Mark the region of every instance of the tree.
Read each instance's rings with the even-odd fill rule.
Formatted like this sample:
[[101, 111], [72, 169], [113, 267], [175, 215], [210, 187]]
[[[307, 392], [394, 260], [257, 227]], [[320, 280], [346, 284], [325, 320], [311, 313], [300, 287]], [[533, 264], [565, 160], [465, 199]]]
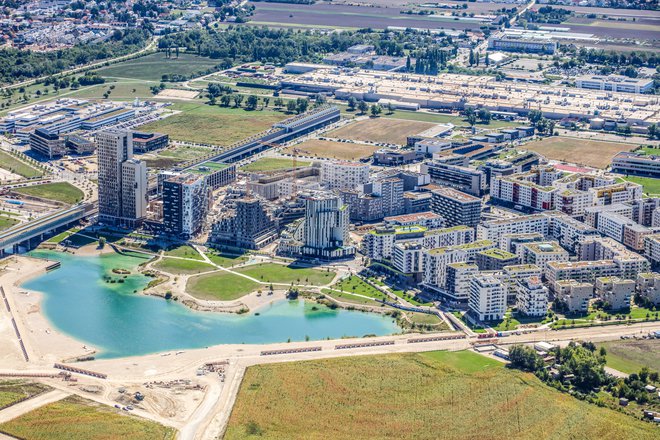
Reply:
[[377, 116], [382, 112], [382, 110], [381, 106], [377, 104], [373, 104], [370, 109], [372, 116], [376, 117]]
[[296, 103], [295, 101], [296, 106], [295, 109], [298, 114], [302, 113], [306, 111], [310, 102], [307, 99], [303, 98], [297, 98]]
[[653, 124], [648, 127], [647, 131], [649, 138], [649, 139], [653, 139], [659, 134], [658, 132], [657, 125], [655, 124]]
[[262, 99], [263, 105], [264, 107], [268, 107], [270, 100], [270, 98], [269, 97], [265, 97]]
[[348, 100], [347, 101], [348, 109], [352, 111], [354, 111], [356, 107], [357, 101], [353, 96], [349, 96]]
[[287, 112], [292, 113], [296, 111], [296, 102], [292, 100], [288, 100], [286, 104]]
[[388, 114], [393, 114], [395, 110], [395, 105], [391, 102], [387, 104]]
[[278, 97], [274, 99], [274, 104], [276, 108], [280, 108], [284, 106], [284, 100], [281, 98]]
[[233, 95], [233, 97], [234, 107], [239, 108], [244, 98], [243, 95], [237, 94], [235, 95]]
[[489, 124], [492, 118], [490, 111], [484, 108], [479, 109], [479, 110], [477, 115], [480, 121], [485, 124]]
[[524, 371], [535, 372], [543, 368], [543, 361], [533, 348], [521, 345], [514, 345], [509, 351], [509, 359], [513, 368], [520, 369]]
[[246, 109], [251, 110], [255, 110], [257, 107], [259, 100], [259, 98], [255, 95], [251, 95], [247, 97], [246, 105]]
[[485, 58], [485, 64], [487, 67], [490, 66], [490, 62], [489, 55], [490, 54], [486, 53]]
[[527, 116], [529, 120], [532, 124], [536, 124], [543, 116], [541, 111], [539, 110], [530, 110], [530, 111]]
[[229, 106], [232, 99], [232, 95], [226, 94], [227, 95], [222, 95], [220, 98], [221, 104], [223, 107], [227, 107]]
[[358, 103], [358, 110], [359, 110], [361, 114], [365, 114], [369, 109], [369, 106], [365, 101], [361, 100]]

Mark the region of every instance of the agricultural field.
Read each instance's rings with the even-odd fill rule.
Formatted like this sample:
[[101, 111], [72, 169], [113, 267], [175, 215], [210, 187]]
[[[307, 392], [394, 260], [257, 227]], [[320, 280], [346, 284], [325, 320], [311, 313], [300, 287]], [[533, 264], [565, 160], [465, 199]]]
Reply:
[[35, 197], [70, 204], [74, 204], [83, 200], [84, 194], [80, 189], [67, 182], [57, 182], [18, 188], [11, 191], [28, 196]]
[[288, 284], [292, 283], [302, 285], [313, 285], [318, 286], [328, 284], [332, 281], [335, 276], [335, 272], [318, 269], [271, 263], [260, 263], [258, 264], [250, 265], [239, 268], [236, 271], [266, 283], [281, 283]]
[[96, 72], [103, 77], [118, 78], [126, 79], [125, 78], [160, 82], [163, 75], [182, 75], [187, 77], [198, 76], [202, 74], [209, 69], [214, 69], [220, 61], [205, 57], [201, 57], [193, 54], [180, 53], [178, 57], [167, 58], [164, 52], [158, 52], [149, 55], [126, 61], [98, 69]]
[[[267, 172], [282, 171], [292, 169], [294, 165], [293, 163], [293, 159], [268, 157], [263, 157], [240, 168], [242, 171], [249, 172]], [[296, 165], [298, 167], [302, 167], [311, 165], [311, 162], [302, 160], [297, 160]]]
[[192, 277], [188, 281], [186, 287], [186, 292], [196, 298], [204, 300], [223, 301], [229, 301], [237, 299], [259, 289], [262, 285], [249, 279], [223, 271], [217, 271], [212, 273], [204, 274]]
[[136, 98], [147, 98], [152, 99], [153, 97], [150, 87], [154, 85], [158, 85], [158, 82], [150, 82], [142, 80], [128, 79], [108, 79], [104, 84], [100, 84], [82, 87], [76, 90], [68, 91], [62, 93], [57, 97], [68, 97], [86, 99], [102, 99], [107, 93], [108, 99], [120, 101], [131, 101]]
[[428, 29], [444, 28], [461, 30], [466, 29], [478, 29], [481, 24], [477, 19], [466, 18], [444, 17], [440, 15], [408, 15], [400, 13], [406, 5], [400, 5], [400, 7], [375, 8], [370, 5], [338, 5], [326, 3], [320, 3], [309, 5], [297, 4], [294, 12], [288, 4], [252, 2], [256, 9], [250, 23], [257, 25], [268, 25], [307, 28], [357, 29], [362, 28], [384, 29], [393, 26]]
[[407, 136], [414, 135], [435, 125], [434, 123], [390, 118], [370, 118], [349, 124], [327, 133], [328, 137], [368, 142], [383, 143], [388, 143], [402, 145], [406, 145], [407, 141]]
[[656, 339], [644, 340], [634, 340], [621, 340], [604, 342], [598, 345], [604, 347], [607, 351], [607, 365], [615, 369], [629, 374], [637, 372], [642, 368], [646, 367], [653, 371], [660, 371], [660, 340]]
[[289, 438], [331, 438], [337, 440], [367, 438], [399, 438], [422, 439], [453, 438], [469, 439], [486, 437], [492, 439], [568, 438], [583, 439], [622, 438], [638, 440], [656, 438], [658, 428], [630, 416], [585, 402], [546, 386], [533, 375], [505, 368], [499, 361], [466, 351], [347, 357], [323, 360], [258, 365], [248, 368], [228, 424], [225, 439], [259, 438], [264, 439]]
[[194, 102], [177, 102], [168, 108], [180, 112], [164, 119], [146, 124], [139, 127], [140, 130], [166, 133], [176, 140], [181, 140], [204, 144], [220, 145], [227, 146], [270, 128], [273, 124], [287, 118], [286, 114], [269, 109], [249, 111], [242, 108], [211, 106], [206, 104]]
[[18, 159], [6, 152], [0, 149], [0, 167], [6, 170], [24, 177], [27, 178], [39, 177], [43, 175], [42, 171]]
[[157, 424], [157, 423], [126, 414], [120, 414], [116, 409], [76, 396], [71, 396], [64, 399], [41, 407], [0, 425], [0, 430], [17, 438], [45, 440], [99, 440], [124, 438], [134, 440], [174, 440], [176, 433], [174, 429]]
[[282, 153], [289, 154], [293, 154], [293, 148], [300, 150], [300, 155], [324, 158], [330, 158], [342, 160], [358, 160], [366, 157], [370, 157], [379, 147], [372, 145], [338, 142], [315, 139], [311, 139], [295, 146], [286, 148]]
[[541, 140], [530, 142], [523, 145], [519, 148], [537, 152], [550, 160], [555, 160], [603, 169], [610, 165], [612, 158], [618, 153], [622, 151], [632, 151], [637, 145], [566, 137], [548, 137]]
[[46, 391], [50, 390], [50, 387], [43, 384], [32, 382], [28, 382], [21, 380], [5, 380], [0, 382], [0, 409], [1, 409], [14, 404], [26, 398], [29, 398]]

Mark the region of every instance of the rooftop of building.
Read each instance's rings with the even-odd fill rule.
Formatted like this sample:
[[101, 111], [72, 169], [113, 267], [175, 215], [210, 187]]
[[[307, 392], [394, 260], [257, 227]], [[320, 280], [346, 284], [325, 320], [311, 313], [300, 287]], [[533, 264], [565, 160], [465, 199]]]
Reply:
[[510, 273], [524, 272], [525, 273], [532, 271], [536, 271], [541, 272], [542, 269], [539, 266], [531, 264], [522, 264], [520, 265], [510, 265], [504, 266], [503, 270]]
[[480, 255], [488, 256], [487, 257], [499, 260], [508, 260], [517, 259], [517, 255], [501, 249], [497, 248], [492, 248], [479, 252]]
[[213, 174], [214, 172], [228, 168], [231, 165], [227, 164], [218, 162], [208, 161], [194, 166], [186, 170], [186, 172], [203, 175]]
[[564, 249], [556, 242], [551, 242], [546, 241], [542, 242], [535, 242], [525, 243], [523, 246], [527, 248], [536, 253], [551, 254], [568, 254], [568, 252]]
[[481, 202], [481, 199], [477, 197], [471, 195], [452, 188], [446, 187], [440, 187], [432, 190], [433, 193], [442, 196], [455, 200], [461, 203], [476, 202]]
[[384, 218], [385, 222], [397, 222], [406, 223], [415, 221], [440, 219], [443, 218], [439, 215], [430, 211], [426, 211], [422, 212], [386, 217]]

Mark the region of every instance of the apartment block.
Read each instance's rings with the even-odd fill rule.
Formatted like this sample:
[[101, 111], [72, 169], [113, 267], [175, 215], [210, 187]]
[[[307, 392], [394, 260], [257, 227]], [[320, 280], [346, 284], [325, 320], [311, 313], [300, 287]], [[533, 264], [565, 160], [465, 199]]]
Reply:
[[182, 174], [166, 179], [163, 183], [163, 224], [165, 232], [188, 239], [200, 232], [204, 223], [209, 207], [209, 189], [203, 176], [191, 174]]
[[432, 182], [455, 189], [479, 197], [484, 194], [486, 187], [486, 176], [484, 172], [473, 168], [449, 164], [436, 161], [424, 163], [421, 167], [421, 172], [429, 174]]
[[549, 304], [549, 296], [548, 289], [542, 283], [540, 277], [531, 277], [524, 280], [519, 280], [517, 284], [517, 290], [516, 303], [518, 312], [526, 316], [532, 316], [537, 317], [546, 316]]
[[547, 264], [552, 261], [569, 261], [569, 253], [556, 242], [542, 241], [522, 244], [520, 247], [521, 251], [521, 264], [530, 264], [545, 268]]
[[259, 249], [273, 242], [277, 237], [277, 230], [275, 222], [270, 214], [269, 214], [261, 200], [254, 198], [243, 198], [235, 200], [235, 209], [223, 217], [213, 225], [210, 241], [214, 243], [247, 249]]
[[465, 225], [471, 227], [476, 227], [479, 223], [481, 215], [481, 199], [451, 188], [439, 188], [432, 191], [431, 211], [445, 218], [446, 226], [453, 227], [451, 226]]
[[656, 306], [660, 305], [660, 274], [656, 272], [645, 272], [637, 275], [636, 282], [636, 291], [643, 297], [647, 299]]
[[605, 303], [613, 310], [629, 309], [631, 304], [631, 299], [634, 294], [636, 285], [634, 280], [627, 280], [616, 277], [600, 277], [595, 279], [595, 295], [601, 299]]
[[501, 270], [506, 266], [515, 265], [519, 263], [519, 257], [515, 254], [496, 248], [491, 248], [477, 253], [475, 260], [477, 265], [481, 271], [497, 271]]
[[490, 321], [503, 319], [506, 312], [506, 287], [498, 280], [492, 276], [478, 275], [472, 278], [470, 285], [470, 290], [468, 302], [468, 307], [471, 314], [480, 321]]
[[479, 273], [478, 265], [460, 262], [455, 263], [449, 263], [446, 267], [446, 287], [443, 296], [453, 303], [467, 303], [469, 297], [470, 285], [472, 279]]
[[541, 267], [535, 265], [525, 264], [521, 264], [517, 265], [505, 266], [497, 276], [507, 288], [508, 293], [507, 298], [507, 304], [516, 304], [517, 289], [518, 283], [520, 281], [524, 281], [531, 277], [536, 277], [541, 278], [543, 272]]
[[555, 293], [556, 297], [562, 301], [570, 312], [587, 313], [590, 301], [593, 296], [594, 290], [593, 283], [580, 282], [572, 279], [556, 281], [552, 286]]
[[324, 161], [321, 166], [320, 177], [320, 182], [329, 189], [355, 189], [369, 182], [369, 175], [370, 165], [358, 162], [340, 161]]
[[393, 267], [400, 272], [407, 274], [420, 274], [423, 270], [423, 248], [420, 243], [408, 242], [403, 242], [401, 243], [396, 243], [393, 248], [393, 257], [392, 259]]

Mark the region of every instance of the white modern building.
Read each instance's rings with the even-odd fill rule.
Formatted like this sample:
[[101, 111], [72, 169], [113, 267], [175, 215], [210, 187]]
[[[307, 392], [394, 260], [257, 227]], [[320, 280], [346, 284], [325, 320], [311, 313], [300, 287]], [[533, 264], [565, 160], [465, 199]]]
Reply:
[[342, 161], [325, 161], [321, 164], [320, 177], [320, 182], [329, 189], [356, 189], [360, 186], [368, 183], [370, 166], [366, 164], [358, 162]]
[[584, 75], [576, 78], [576, 86], [580, 88], [606, 91], [630, 93], [648, 93], [653, 87], [654, 83], [652, 78], [630, 78], [626, 76], [618, 75]]
[[469, 311], [474, 317], [480, 321], [491, 321], [503, 319], [506, 312], [506, 307], [507, 289], [502, 283], [493, 276], [483, 275], [479, 275], [472, 278], [470, 285], [470, 290], [468, 302]]
[[541, 283], [541, 279], [538, 277], [531, 277], [518, 282], [517, 291], [517, 296], [516, 301], [518, 312], [526, 316], [544, 316], [547, 312], [549, 304], [549, 298], [548, 289]]

